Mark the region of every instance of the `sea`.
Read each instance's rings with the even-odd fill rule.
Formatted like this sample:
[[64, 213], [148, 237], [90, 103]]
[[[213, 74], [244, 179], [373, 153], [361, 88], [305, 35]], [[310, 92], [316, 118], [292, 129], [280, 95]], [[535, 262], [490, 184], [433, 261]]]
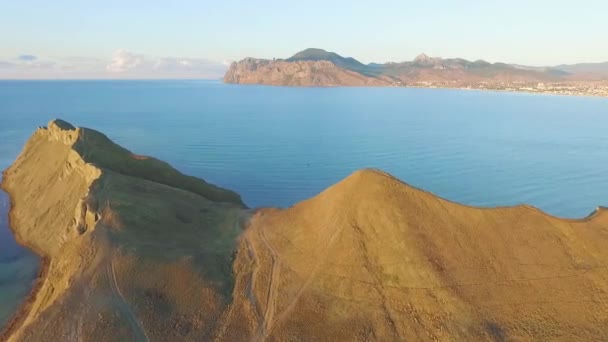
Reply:
[[[585, 217], [598, 206], [608, 204], [608, 99], [600, 98], [466, 90], [398, 88], [308, 88], [229, 85], [216, 81], [0, 81], [0, 169], [5, 169], [13, 162], [34, 130], [58, 117], [78, 126], [94, 128], [135, 153], [154, 156], [168, 162], [183, 172], [238, 192], [249, 207], [287, 207], [312, 196], [361, 168], [379, 168], [410, 184], [451, 200], [471, 205], [487, 207], [528, 203], [556, 216], [572, 218]], [[16, 244], [7, 222], [9, 203], [6, 194], [0, 193], [0, 328], [5, 324], [30, 291], [39, 267], [39, 261], [33, 254]]]

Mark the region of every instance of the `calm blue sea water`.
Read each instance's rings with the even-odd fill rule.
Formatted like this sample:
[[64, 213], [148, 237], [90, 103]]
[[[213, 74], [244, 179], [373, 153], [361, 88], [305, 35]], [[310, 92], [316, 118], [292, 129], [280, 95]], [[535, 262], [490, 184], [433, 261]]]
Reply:
[[[589, 214], [597, 205], [608, 205], [608, 99], [453, 90], [381, 88], [297, 88], [228, 85], [206, 81], [66, 81], [14, 82], [0, 82], [0, 169], [10, 165], [33, 130], [58, 116], [77, 125], [95, 128], [137, 153], [153, 155], [169, 162], [182, 171], [238, 191], [249, 206], [288, 206], [313, 195], [357, 169], [365, 167], [380, 167], [405, 181], [449, 199], [473, 205], [490, 206], [529, 203], [558, 216], [579, 217]], [[6, 214], [2, 213], [0, 223], [0, 314], [12, 310], [6, 297], [21, 299], [35, 272], [30, 254], [15, 246], [6, 228]], [[6, 198], [1, 198], [2, 208], [6, 209]]]
[[8, 227], [7, 214], [9, 207], [9, 201], [8, 197], [4, 192], [0, 191], [0, 330], [30, 290], [32, 282], [37, 274], [39, 264], [38, 260], [33, 254], [17, 245], [14, 241], [12, 234]]

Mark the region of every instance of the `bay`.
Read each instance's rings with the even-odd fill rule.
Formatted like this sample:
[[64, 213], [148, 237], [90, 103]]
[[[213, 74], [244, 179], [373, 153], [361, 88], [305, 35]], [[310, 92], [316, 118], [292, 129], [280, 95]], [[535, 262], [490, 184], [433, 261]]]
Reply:
[[[272, 206], [287, 207], [314, 195], [358, 169], [368, 167], [381, 168], [408, 183], [454, 201], [477, 206], [500, 206], [528, 203], [559, 217], [584, 217], [598, 206], [608, 204], [608, 99], [460, 90], [395, 88], [303, 88], [227, 85], [217, 81], [0, 81], [0, 170], [12, 163], [35, 128], [59, 117], [78, 126], [91, 127], [106, 134], [113, 140], [139, 154], [151, 155], [168, 162], [183, 172], [239, 192], [249, 207]], [[4, 324], [29, 291], [38, 268], [38, 260], [29, 252], [16, 244], [7, 224], [8, 198], [0, 193], [0, 325]]]

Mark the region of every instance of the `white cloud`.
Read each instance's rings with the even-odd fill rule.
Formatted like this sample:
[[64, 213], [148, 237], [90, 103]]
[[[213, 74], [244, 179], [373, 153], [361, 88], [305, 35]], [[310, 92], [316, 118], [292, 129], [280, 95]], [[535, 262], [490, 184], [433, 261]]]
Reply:
[[118, 50], [114, 53], [110, 63], [105, 67], [108, 71], [120, 73], [136, 69], [141, 66], [144, 62], [144, 55], [134, 54], [128, 51], [120, 49], [122, 50]]
[[14, 68], [15, 66], [15, 64], [10, 62], [2, 61], [0, 61], [0, 69], [4, 68], [8, 69], [9, 68]]
[[159, 59], [154, 63], [153, 68], [158, 71], [167, 72], [193, 72], [191, 73], [213, 71], [217, 69], [217, 67], [221, 65], [221, 63], [216, 62], [205, 59], [191, 58], [165, 57]]
[[51, 69], [56, 67], [56, 62], [52, 61], [30, 61], [32, 62], [27, 62], [23, 65], [29, 68], [38, 69]]
[[154, 57], [136, 53], [126, 50], [117, 50], [110, 59], [83, 57], [64, 57], [52, 59], [30, 55], [23, 55], [11, 60], [0, 61], [0, 79], [220, 79], [226, 71], [229, 63], [214, 61], [202, 58], [176, 57]]

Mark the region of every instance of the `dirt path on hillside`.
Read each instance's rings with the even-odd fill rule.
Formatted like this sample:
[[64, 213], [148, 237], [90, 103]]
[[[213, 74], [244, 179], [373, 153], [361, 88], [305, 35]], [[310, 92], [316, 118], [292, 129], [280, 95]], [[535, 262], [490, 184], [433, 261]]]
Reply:
[[107, 266], [107, 273], [109, 280], [112, 292], [114, 296], [117, 300], [116, 301], [118, 307], [121, 312], [127, 320], [135, 336], [137, 341], [149, 342], [150, 341], [144, 329], [139, 320], [135, 315], [126, 301], [119, 287], [115, 273], [113, 261], [111, 259]]

